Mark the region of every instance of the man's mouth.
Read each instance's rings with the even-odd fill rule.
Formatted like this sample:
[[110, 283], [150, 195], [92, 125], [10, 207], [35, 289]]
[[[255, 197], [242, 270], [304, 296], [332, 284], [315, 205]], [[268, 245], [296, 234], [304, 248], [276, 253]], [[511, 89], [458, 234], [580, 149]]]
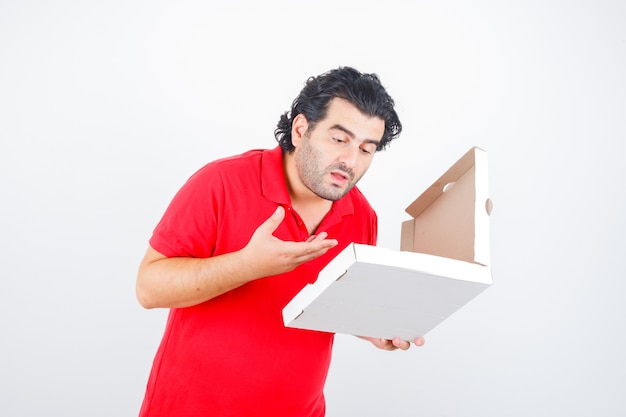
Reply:
[[350, 177], [348, 174], [341, 171], [332, 171], [331, 173], [331, 177], [334, 181], [335, 182], [342, 185], [350, 181]]

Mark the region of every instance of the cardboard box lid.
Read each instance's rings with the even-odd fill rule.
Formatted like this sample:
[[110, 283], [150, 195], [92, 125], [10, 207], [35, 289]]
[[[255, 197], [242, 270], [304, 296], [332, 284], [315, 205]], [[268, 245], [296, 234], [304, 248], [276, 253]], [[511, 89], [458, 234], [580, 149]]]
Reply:
[[424, 253], [486, 265], [490, 264], [489, 219], [493, 204], [489, 198], [488, 181], [487, 152], [477, 147], [473, 147], [412, 203], [405, 210], [413, 219], [405, 221], [402, 226], [401, 243], [401, 250]]
[[306, 285], [283, 310], [283, 319], [286, 326], [314, 330], [391, 339], [395, 337], [412, 340], [425, 334], [493, 283], [489, 266], [489, 214], [491, 210], [487, 185], [486, 152], [475, 147], [467, 153], [406, 209], [413, 218], [402, 224], [401, 251], [367, 245], [351, 244], [330, 262], [320, 273], [316, 282]]

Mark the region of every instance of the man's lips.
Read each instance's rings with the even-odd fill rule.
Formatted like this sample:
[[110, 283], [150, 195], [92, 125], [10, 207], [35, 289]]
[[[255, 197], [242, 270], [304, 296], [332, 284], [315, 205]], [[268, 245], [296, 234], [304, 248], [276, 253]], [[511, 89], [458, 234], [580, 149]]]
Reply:
[[349, 181], [351, 177], [347, 174], [343, 172], [339, 171], [332, 171], [331, 174], [331, 178], [337, 183], [343, 184]]

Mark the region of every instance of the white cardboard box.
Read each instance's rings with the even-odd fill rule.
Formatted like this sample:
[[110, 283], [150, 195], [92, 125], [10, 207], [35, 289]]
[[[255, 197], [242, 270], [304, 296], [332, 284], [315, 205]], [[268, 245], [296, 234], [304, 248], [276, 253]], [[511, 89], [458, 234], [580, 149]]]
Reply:
[[351, 243], [320, 272], [317, 280], [300, 291], [283, 310], [284, 324], [289, 327], [390, 339], [397, 337], [410, 341], [424, 335], [492, 284], [492, 277], [489, 265], [489, 217], [492, 206], [488, 191], [487, 153], [483, 150], [474, 146], [405, 210], [413, 218], [402, 223], [401, 251], [367, 245]]

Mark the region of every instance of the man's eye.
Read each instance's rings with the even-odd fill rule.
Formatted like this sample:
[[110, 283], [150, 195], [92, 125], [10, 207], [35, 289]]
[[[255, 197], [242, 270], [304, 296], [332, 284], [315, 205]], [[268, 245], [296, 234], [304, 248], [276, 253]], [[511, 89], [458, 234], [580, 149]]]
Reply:
[[375, 144], [369, 143], [365, 144], [363, 144], [360, 149], [365, 154], [369, 154], [367, 155], [373, 154], [375, 153], [377, 148]]
[[336, 142], [340, 143], [344, 143], [345, 141], [341, 138], [333, 137], [332, 139]]

